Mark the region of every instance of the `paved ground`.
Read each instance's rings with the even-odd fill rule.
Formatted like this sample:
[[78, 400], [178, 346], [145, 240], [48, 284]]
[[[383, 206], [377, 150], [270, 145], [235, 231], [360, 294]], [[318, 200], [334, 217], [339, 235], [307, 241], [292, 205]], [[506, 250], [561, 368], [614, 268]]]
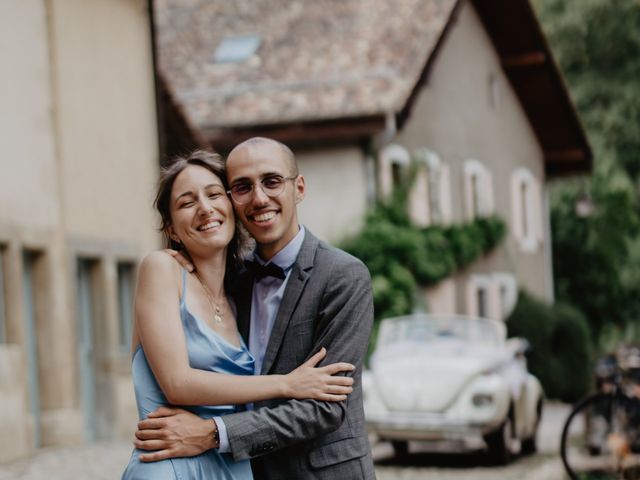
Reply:
[[[436, 454], [419, 451], [401, 462], [394, 457], [389, 444], [379, 443], [373, 446], [378, 480], [565, 480], [560, 460], [557, 455], [560, 432], [569, 407], [559, 404], [547, 404], [544, 413], [539, 433], [538, 442], [540, 452], [536, 455], [518, 459], [506, 467], [495, 467], [486, 464], [482, 455], [476, 454], [457, 455], [451, 454]], [[58, 449], [42, 449], [31, 458], [7, 464], [0, 464], [0, 480], [73, 480], [78, 479], [101, 480], [113, 480], [118, 479], [130, 455], [131, 447], [129, 442], [120, 441], [79, 447]], [[412, 445], [412, 450], [420, 450], [419, 445]]]
[[560, 480], [566, 479], [559, 455], [559, 443], [562, 426], [569, 412], [569, 406], [556, 403], [546, 403], [537, 439], [539, 452], [535, 455], [518, 458], [508, 466], [500, 467], [488, 465], [485, 457], [480, 454], [436, 454], [420, 451], [420, 445], [411, 445], [411, 451], [418, 450], [401, 462], [393, 456], [390, 446], [382, 443], [374, 445], [374, 456], [376, 460], [376, 469], [378, 480]]

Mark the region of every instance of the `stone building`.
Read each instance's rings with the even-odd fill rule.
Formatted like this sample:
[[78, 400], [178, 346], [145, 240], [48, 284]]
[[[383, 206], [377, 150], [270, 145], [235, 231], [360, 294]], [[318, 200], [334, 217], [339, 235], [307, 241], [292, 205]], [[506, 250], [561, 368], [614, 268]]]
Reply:
[[69, 444], [131, 434], [137, 420], [129, 374], [131, 306], [136, 265], [144, 253], [160, 245], [151, 205], [158, 168], [158, 141], [150, 19], [147, 2], [140, 0], [22, 0], [0, 2], [0, 61], [3, 67], [0, 83], [0, 152], [0, 389], [0, 462], [24, 456], [39, 446]]
[[282, 0], [189, 2], [159, 0], [157, 11], [159, 66], [172, 100], [171, 107], [187, 120], [183, 132], [168, 132], [168, 137], [184, 137], [184, 131], [224, 152], [243, 139], [256, 135], [278, 138], [293, 147], [307, 181], [307, 196], [300, 206], [302, 222], [322, 238], [335, 242], [358, 229], [368, 205], [393, 191], [396, 174], [414, 160], [420, 164], [412, 197], [411, 215], [418, 225], [461, 223], [479, 216], [496, 214], [506, 221], [509, 235], [501, 247], [425, 293], [431, 312], [465, 313], [504, 318], [514, 304], [518, 287], [546, 300], [553, 300], [553, 287], [546, 182], [554, 176], [587, 172], [591, 163], [591, 151], [560, 74], [528, 0], [319, 0], [312, 2], [289, 2]]

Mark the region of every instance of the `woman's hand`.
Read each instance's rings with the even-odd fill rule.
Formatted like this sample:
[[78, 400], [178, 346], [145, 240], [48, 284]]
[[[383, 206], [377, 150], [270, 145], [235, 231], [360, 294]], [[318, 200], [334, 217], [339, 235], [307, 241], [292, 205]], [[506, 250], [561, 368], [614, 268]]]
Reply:
[[194, 265], [186, 255], [182, 252], [167, 248], [162, 251], [166, 253], [174, 258], [187, 272], [192, 273], [195, 269]]
[[353, 390], [352, 386], [354, 381], [351, 377], [335, 375], [340, 372], [351, 371], [355, 369], [354, 365], [342, 362], [332, 364], [322, 367], [314, 367], [327, 355], [324, 347], [307, 361], [288, 374], [283, 377], [285, 382], [285, 397], [297, 399], [312, 399], [324, 401], [344, 401]]

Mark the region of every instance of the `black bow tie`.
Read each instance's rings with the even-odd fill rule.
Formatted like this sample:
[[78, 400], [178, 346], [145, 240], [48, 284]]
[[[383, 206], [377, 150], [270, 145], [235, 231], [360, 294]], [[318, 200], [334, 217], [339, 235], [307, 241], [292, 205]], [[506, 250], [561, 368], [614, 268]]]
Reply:
[[256, 281], [258, 281], [268, 276], [270, 276], [284, 280], [285, 278], [285, 274], [283, 269], [277, 265], [273, 263], [263, 265], [253, 261], [245, 260], [244, 264], [248, 270], [252, 273]]

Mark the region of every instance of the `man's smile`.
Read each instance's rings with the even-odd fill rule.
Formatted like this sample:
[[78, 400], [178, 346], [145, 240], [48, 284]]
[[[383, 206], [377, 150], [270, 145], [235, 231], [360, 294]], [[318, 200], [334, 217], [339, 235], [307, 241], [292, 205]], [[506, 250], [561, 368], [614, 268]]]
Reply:
[[260, 224], [264, 224], [270, 221], [275, 218], [279, 211], [272, 210], [270, 211], [263, 212], [252, 214], [247, 216], [253, 223]]

